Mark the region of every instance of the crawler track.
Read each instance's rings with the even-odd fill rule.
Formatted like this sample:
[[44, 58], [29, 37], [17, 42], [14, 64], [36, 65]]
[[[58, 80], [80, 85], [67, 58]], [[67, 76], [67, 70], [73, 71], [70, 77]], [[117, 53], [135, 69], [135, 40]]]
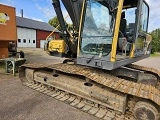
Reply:
[[[134, 105], [134, 101], [130, 100], [128, 102], [128, 106], [127, 104], [128, 109], [126, 113], [124, 114], [121, 113], [111, 109], [101, 106], [101, 104], [94, 103], [94, 101], [90, 102], [85, 102], [88, 100], [87, 99], [80, 96], [78, 96], [68, 92], [61, 89], [58, 89], [48, 84], [45, 84], [45, 82], [39, 82], [32, 80], [27, 80], [25, 76], [25, 69], [27, 68], [36, 70], [45, 69], [49, 69], [51, 70], [69, 74], [82, 76], [88, 79], [106, 87], [120, 92], [127, 95], [130, 95], [139, 99], [143, 99], [148, 100], [153, 102], [158, 106], [160, 106], [160, 90], [150, 85], [146, 85], [129, 81], [124, 79], [119, 78], [103, 72], [104, 71], [93, 68], [76, 65], [61, 64], [49, 65], [50, 66], [31, 64], [26, 64], [28, 65], [23, 65], [20, 69], [20, 76], [19, 76], [23, 84], [40, 92], [44, 93], [61, 101], [63, 101], [83, 111], [102, 119], [110, 120], [114, 119], [115, 120], [134, 120], [134, 118], [131, 112], [130, 103]], [[149, 71], [159, 76], [160, 75], [156, 70], [152, 69], [153, 70], [144, 67], [140, 67], [135, 65], [131, 65], [128, 67], [145, 71]]]
[[145, 71], [148, 72], [150, 72], [157, 75], [159, 78], [160, 76], [160, 72], [157, 70], [153, 68], [142, 66], [137, 65], [133, 64], [128, 65], [126, 66], [134, 69]]
[[101, 107], [96, 106], [93, 102], [92, 104], [85, 101], [87, 101], [87, 100], [83, 98], [81, 98], [77, 96], [66, 92], [61, 90], [52, 88], [52, 90], [50, 87], [44, 86], [40, 83], [36, 83], [28, 82], [23, 84], [35, 90], [48, 95], [49, 96], [66, 103], [82, 111], [95, 116], [101, 119], [108, 120], [135, 120], [131, 113], [132, 112], [126, 112], [128, 113], [124, 115], [111, 109], [109, 109]]

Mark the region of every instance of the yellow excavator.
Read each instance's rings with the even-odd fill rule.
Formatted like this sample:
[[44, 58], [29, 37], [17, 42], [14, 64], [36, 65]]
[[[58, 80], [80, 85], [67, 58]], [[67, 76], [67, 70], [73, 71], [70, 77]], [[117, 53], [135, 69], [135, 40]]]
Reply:
[[[52, 40], [47, 42], [47, 48], [56, 56], [68, 57], [63, 63], [50, 65], [30, 64], [26, 64], [20, 67], [19, 72], [19, 77], [23, 84], [38, 91], [48, 95], [66, 103], [78, 109], [105, 120], [159, 120], [160, 116], [160, 72], [155, 69], [132, 64], [132, 63], [140, 60], [149, 57], [151, 52], [151, 36], [147, 34], [149, 15], [149, 7], [145, 0], [60, 0], [52, 0], [54, 8], [60, 24], [63, 40]], [[73, 23], [73, 30], [69, 31], [66, 26], [62, 12], [61, 3], [65, 6]]]

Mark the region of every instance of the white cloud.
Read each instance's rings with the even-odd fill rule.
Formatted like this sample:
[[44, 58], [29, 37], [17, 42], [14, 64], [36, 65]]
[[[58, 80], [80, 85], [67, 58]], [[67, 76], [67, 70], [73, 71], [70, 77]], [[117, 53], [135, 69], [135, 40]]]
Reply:
[[8, 5], [9, 6], [13, 6], [14, 8], [14, 0], [1, 0], [0, 3], [1, 4]]
[[56, 14], [53, 12], [53, 10], [54, 12], [53, 7], [47, 7], [49, 6], [42, 7], [38, 4], [36, 4], [36, 6], [42, 13], [43, 11], [43, 16], [49, 19], [53, 18]]
[[[38, 4], [36, 4], [36, 6], [43, 14], [43, 16], [49, 19], [51, 19], [56, 16], [56, 14], [54, 9], [51, 5], [51, 7], [46, 6], [42, 7]], [[62, 13], [64, 17], [64, 18], [68, 15], [68, 11], [67, 13], [66, 8], [65, 10], [63, 6], [62, 8]], [[68, 16], [66, 20], [68, 23], [71, 23], [71, 20]], [[48, 0], [48, 1], [49, 1], [50, 0]]]
[[[42, 22], [44, 22], [42, 19], [33, 17], [34, 16], [28, 16], [24, 14], [23, 16], [24, 18], [28, 18], [34, 20]], [[17, 16], [21, 17], [21, 13], [19, 12], [17, 12], [16, 15]]]

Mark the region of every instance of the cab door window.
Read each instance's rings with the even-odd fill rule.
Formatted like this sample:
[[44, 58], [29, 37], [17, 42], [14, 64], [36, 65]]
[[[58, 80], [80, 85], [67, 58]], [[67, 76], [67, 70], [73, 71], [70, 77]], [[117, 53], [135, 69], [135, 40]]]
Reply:
[[149, 10], [149, 9], [146, 3], [144, 2], [143, 1], [141, 14], [140, 26], [140, 30], [139, 28], [140, 32], [147, 32], [148, 24]]
[[136, 55], [140, 54], [144, 54], [146, 45], [146, 36], [148, 28], [148, 23], [149, 13], [149, 9], [148, 5], [144, 2], [143, 1], [142, 6], [140, 13], [140, 22], [138, 30], [138, 39], [136, 41], [136, 51], [138, 54]]

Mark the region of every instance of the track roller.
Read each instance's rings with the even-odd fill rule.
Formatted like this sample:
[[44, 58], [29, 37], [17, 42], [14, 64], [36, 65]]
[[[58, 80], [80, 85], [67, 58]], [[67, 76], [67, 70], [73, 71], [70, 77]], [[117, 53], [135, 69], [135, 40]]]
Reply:
[[152, 104], [148, 102], [142, 101], [138, 101], [140, 102], [137, 102], [133, 110], [134, 118], [135, 116], [136, 120], [159, 120], [159, 116], [158, 113], [159, 115], [157, 108]]

